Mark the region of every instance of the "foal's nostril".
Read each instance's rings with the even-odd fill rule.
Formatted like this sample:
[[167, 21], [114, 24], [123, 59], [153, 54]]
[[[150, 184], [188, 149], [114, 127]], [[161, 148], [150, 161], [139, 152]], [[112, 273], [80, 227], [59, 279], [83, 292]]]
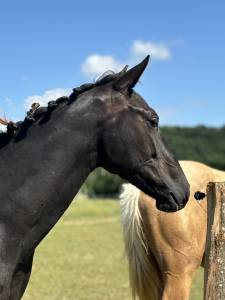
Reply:
[[170, 192], [170, 194], [173, 199], [175, 203], [178, 207], [179, 208], [181, 208], [182, 207], [176, 197], [173, 192]]
[[152, 159], [156, 159], [157, 157], [157, 153], [153, 153], [152, 155]]

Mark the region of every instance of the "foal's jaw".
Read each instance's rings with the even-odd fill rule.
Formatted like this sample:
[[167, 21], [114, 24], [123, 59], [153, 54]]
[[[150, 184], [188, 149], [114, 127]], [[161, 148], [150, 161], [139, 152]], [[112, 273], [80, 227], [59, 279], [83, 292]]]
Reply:
[[[190, 187], [188, 182], [178, 164], [177, 167], [177, 174], [173, 176], [159, 176], [156, 180], [154, 173], [157, 172], [156, 168], [152, 169], [151, 165], [147, 165], [138, 172], [131, 174], [124, 178], [126, 179], [136, 186], [145, 193], [149, 195], [156, 200], [156, 208], [161, 211], [168, 212], [175, 212], [183, 209], [186, 205], [188, 201], [190, 193]], [[160, 180], [161, 177], [164, 180]], [[145, 179], [148, 178], [148, 180]]]

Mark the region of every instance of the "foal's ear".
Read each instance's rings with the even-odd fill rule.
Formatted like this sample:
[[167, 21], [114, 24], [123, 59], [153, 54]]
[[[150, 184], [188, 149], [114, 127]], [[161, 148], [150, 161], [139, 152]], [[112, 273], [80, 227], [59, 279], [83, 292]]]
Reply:
[[127, 71], [129, 66], [127, 64], [119, 73], [118, 75], [120, 76], [125, 74]]
[[[149, 54], [142, 62], [129, 70], [122, 73], [122, 77], [121, 75], [113, 84], [113, 87], [114, 89], [123, 93], [129, 92], [129, 90], [133, 88], [138, 81], [145, 69], [149, 61], [149, 56], [150, 58]], [[127, 67], [126, 65], [125, 69]], [[121, 73], [123, 71], [122, 69]]]

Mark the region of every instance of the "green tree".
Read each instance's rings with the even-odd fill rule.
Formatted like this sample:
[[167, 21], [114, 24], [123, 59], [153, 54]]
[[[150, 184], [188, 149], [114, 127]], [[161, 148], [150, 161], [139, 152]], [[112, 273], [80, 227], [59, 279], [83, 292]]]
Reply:
[[96, 170], [91, 173], [82, 188], [82, 192], [86, 193], [87, 194], [91, 197], [100, 196], [106, 196], [111, 197], [117, 195], [119, 193], [121, 185], [123, 181], [119, 176], [111, 174], [109, 172], [102, 168], [97, 168]]

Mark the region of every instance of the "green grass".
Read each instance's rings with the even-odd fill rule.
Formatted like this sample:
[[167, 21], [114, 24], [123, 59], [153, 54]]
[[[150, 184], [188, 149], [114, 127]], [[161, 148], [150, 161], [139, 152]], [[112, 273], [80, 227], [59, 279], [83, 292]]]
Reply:
[[[122, 231], [120, 223], [120, 211], [118, 202], [111, 200], [106, 201], [102, 200], [90, 201], [79, 196], [62, 218], [40, 245], [36, 251], [31, 279], [25, 294], [23, 300], [112, 300], [131, 300], [128, 279], [127, 264], [123, 254]], [[202, 274], [198, 273], [192, 293], [191, 300], [198, 300], [202, 299], [201, 287], [202, 281]]]
[[203, 289], [204, 275], [204, 271], [201, 267], [196, 274], [193, 284], [191, 294], [190, 300], [202, 300], [203, 298]]

